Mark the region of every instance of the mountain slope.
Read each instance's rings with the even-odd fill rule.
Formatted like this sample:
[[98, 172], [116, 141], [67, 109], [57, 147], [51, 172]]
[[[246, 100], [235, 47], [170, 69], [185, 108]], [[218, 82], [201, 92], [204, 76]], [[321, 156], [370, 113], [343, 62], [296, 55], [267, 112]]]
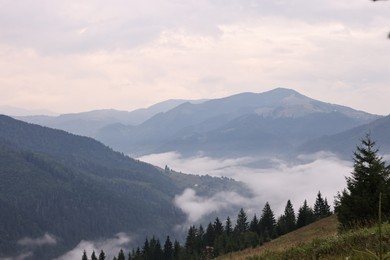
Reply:
[[[94, 137], [99, 129], [112, 124], [131, 125], [137, 125], [157, 114], [163, 112], [165, 112], [183, 103], [188, 102], [187, 100], [169, 100], [158, 103], [147, 108], [138, 109], [131, 112], [109, 109], [95, 110], [87, 112], [67, 114], [56, 116], [20, 116], [15, 118], [23, 121], [53, 128], [64, 130], [71, 133], [90, 137]], [[203, 100], [196, 100], [194, 101], [190, 101], [196, 103], [203, 102]]]
[[378, 118], [378, 116], [372, 115], [346, 107], [317, 101], [304, 96], [293, 90], [281, 88], [259, 94], [249, 93], [244, 93], [224, 98], [212, 100], [199, 104], [185, 103], [169, 111], [157, 115], [137, 126], [112, 126], [100, 129], [97, 135], [97, 139], [118, 150], [137, 156], [146, 154], [173, 151], [178, 151], [183, 154], [192, 155], [196, 154], [200, 151], [204, 154], [211, 156], [252, 155], [259, 153], [267, 152], [267, 149], [276, 154], [289, 152], [293, 148], [311, 139], [317, 138], [323, 135], [339, 133], [353, 127], [364, 124]]
[[385, 116], [387, 117], [380, 118], [370, 123], [359, 126], [337, 134], [333, 135], [325, 136], [308, 142], [299, 147], [298, 150], [299, 153], [313, 153], [321, 151], [327, 151], [332, 152], [344, 158], [350, 159], [351, 154], [356, 148], [356, 144], [367, 134], [371, 135], [372, 140], [376, 141], [379, 149], [382, 154], [390, 154], [390, 116]]
[[195, 183], [201, 187], [200, 192], [220, 191], [226, 189], [238, 190], [243, 187], [231, 180], [217, 178], [192, 176], [185, 181], [186, 175], [180, 175], [180, 182], [159, 168], [130, 158], [114, 151], [90, 138], [77, 136], [61, 131], [22, 122], [0, 115], [0, 218], [0, 257], [14, 254], [19, 250], [25, 250], [16, 242], [25, 237], [39, 237], [46, 233], [54, 235], [57, 239], [57, 245], [42, 247], [35, 250], [33, 259], [49, 259], [73, 247], [82, 239], [87, 240], [111, 236], [119, 232], [126, 232], [132, 235], [139, 234], [142, 239], [147, 235], [163, 235], [172, 234], [174, 226], [185, 222], [185, 217], [181, 210], [173, 205], [173, 197], [188, 187], [194, 187]]

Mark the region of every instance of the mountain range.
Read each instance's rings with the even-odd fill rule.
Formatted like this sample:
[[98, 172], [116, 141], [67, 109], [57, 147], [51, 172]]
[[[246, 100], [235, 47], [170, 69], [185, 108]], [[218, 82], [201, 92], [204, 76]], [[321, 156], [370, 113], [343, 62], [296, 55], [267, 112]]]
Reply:
[[16, 252], [29, 255], [31, 248], [20, 242], [50, 234], [56, 240], [55, 245], [34, 248], [34, 255], [27, 259], [51, 259], [74, 247], [82, 240], [110, 237], [120, 232], [126, 232], [142, 240], [147, 236], [155, 235], [162, 237], [174, 233], [173, 228], [185, 222], [187, 217], [174, 203], [174, 197], [180, 194], [187, 188], [193, 188], [199, 196], [210, 196], [221, 191], [234, 191], [247, 193], [243, 185], [230, 179], [205, 176], [188, 175], [162, 169], [130, 158], [121, 153], [112, 150], [99, 142], [87, 137], [78, 136], [62, 131], [23, 122], [0, 114], [0, 257], [15, 257]]
[[[86, 113], [70, 114], [42, 119], [38, 117], [20, 117], [19, 119], [65, 130], [77, 134], [81, 134], [97, 139], [115, 150], [120, 151], [133, 157], [139, 157], [145, 155], [174, 151], [179, 153], [183, 156], [192, 156], [201, 155], [210, 157], [273, 156], [291, 158], [295, 157], [298, 153], [312, 153], [325, 150], [337, 153], [343, 157], [349, 156], [361, 137], [370, 129], [381, 123], [382, 116], [371, 114], [344, 106], [319, 101], [305, 96], [291, 89], [278, 88], [273, 90], [261, 93], [243, 93], [218, 99], [202, 100], [189, 102], [184, 100], [168, 100], [145, 109], [128, 112], [109, 110], [92, 111]], [[379, 131], [382, 147], [387, 151], [387, 139], [381, 136], [387, 136]], [[342, 144], [339, 149], [331, 144], [330, 140]], [[375, 140], [376, 130], [371, 132]], [[349, 131], [355, 133], [353, 138]], [[349, 144], [345, 143], [350, 138]]]
[[141, 108], [130, 112], [111, 109], [104, 109], [78, 113], [65, 114], [53, 116], [43, 115], [14, 116], [15, 118], [23, 121], [66, 131], [75, 134], [95, 138], [97, 131], [101, 128], [111, 124], [130, 125], [137, 125], [142, 123], [148, 119], [159, 113], [165, 112], [185, 102], [200, 103], [206, 100], [191, 100], [171, 99], [173, 100], [168, 100], [158, 103], [147, 108]]
[[352, 109], [344, 106], [326, 103], [309, 98], [293, 90], [280, 88], [262, 93], [243, 93], [224, 98], [211, 100], [198, 104], [184, 103], [166, 112], [157, 114], [143, 123], [136, 126], [109, 125], [100, 129], [97, 134], [96, 138], [113, 148], [133, 156], [174, 151], [186, 156], [202, 155], [212, 157], [258, 156], [258, 155], [277, 156], [289, 155], [295, 152], [297, 148], [309, 141], [328, 135], [337, 134], [355, 127], [369, 123], [381, 117]]

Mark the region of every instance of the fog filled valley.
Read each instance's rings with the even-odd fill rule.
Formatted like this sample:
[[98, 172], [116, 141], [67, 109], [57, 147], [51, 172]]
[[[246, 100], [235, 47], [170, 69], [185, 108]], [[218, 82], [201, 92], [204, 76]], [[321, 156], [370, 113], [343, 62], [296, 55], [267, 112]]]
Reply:
[[240, 209], [244, 209], [248, 216], [248, 222], [255, 215], [260, 216], [267, 201], [277, 218], [284, 213], [286, 202], [290, 199], [296, 214], [306, 199], [311, 208], [319, 191], [333, 209], [334, 197], [346, 187], [346, 179], [353, 170], [353, 151], [367, 133], [379, 144], [381, 154], [386, 159], [390, 153], [390, 118], [312, 99], [290, 89], [279, 88], [263, 93], [243, 93], [218, 99], [190, 100], [168, 100], [145, 109], [130, 112], [111, 110], [102, 110], [54, 116], [0, 116], [0, 205], [1, 213], [0, 259], [79, 259], [85, 250], [89, 253], [104, 250], [109, 260], [122, 249], [128, 252], [142, 244], [146, 238], [157, 237], [163, 242], [166, 236], [184, 243], [189, 228], [194, 225], [206, 225], [217, 217], [224, 223], [228, 216], [235, 223]]

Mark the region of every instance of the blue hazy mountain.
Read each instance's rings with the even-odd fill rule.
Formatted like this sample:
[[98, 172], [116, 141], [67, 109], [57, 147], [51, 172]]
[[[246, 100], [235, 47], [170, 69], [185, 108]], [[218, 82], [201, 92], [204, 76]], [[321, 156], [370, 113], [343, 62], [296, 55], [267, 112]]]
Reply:
[[329, 151], [345, 159], [350, 160], [357, 145], [361, 143], [361, 139], [370, 133], [371, 139], [377, 143], [380, 154], [390, 154], [390, 116], [385, 116], [387, 117], [380, 118], [370, 123], [359, 126], [337, 134], [322, 137], [305, 143], [297, 149], [296, 153], [313, 153], [321, 151]]
[[111, 147], [134, 156], [171, 151], [177, 151], [184, 155], [194, 155], [200, 152], [206, 156], [218, 157], [265, 154], [270, 155], [279, 155], [289, 153], [302, 144], [310, 140], [324, 136], [339, 133], [357, 126], [366, 124], [380, 117], [340, 105], [330, 104], [312, 99], [290, 89], [279, 88], [263, 93], [243, 93], [219, 99], [209, 100], [200, 104], [184, 103], [166, 112], [157, 114], [138, 126], [112, 125], [100, 129], [95, 137]]
[[[94, 138], [98, 130], [103, 127], [113, 124], [124, 125], [137, 125], [145, 121], [158, 113], [165, 112], [183, 103], [188, 102], [188, 100], [172, 99], [173, 100], [168, 100], [158, 103], [147, 108], [138, 109], [130, 112], [111, 109], [104, 109], [78, 113], [64, 114], [56, 116], [39, 115], [31, 116], [17, 116], [15, 118], [23, 121], [62, 130], [76, 134]], [[204, 102], [201, 100], [194, 100], [193, 103]]]

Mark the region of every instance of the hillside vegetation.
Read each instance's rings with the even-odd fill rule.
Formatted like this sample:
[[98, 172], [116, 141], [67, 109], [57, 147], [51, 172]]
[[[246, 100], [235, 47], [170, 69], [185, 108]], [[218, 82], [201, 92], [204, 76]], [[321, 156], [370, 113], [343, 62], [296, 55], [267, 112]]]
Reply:
[[[379, 239], [377, 227], [353, 229], [347, 232], [338, 233], [338, 228], [339, 224], [335, 215], [328, 217], [280, 237], [256, 248], [251, 248], [238, 252], [222, 256], [217, 259], [222, 260], [233, 259], [237, 260], [284, 259], [363, 259], [367, 259], [367, 256], [357, 251], [364, 251], [368, 249], [373, 252], [379, 252]], [[384, 252], [390, 252], [390, 247], [388, 241], [390, 241], [390, 224], [386, 223], [382, 227], [384, 246]]]

